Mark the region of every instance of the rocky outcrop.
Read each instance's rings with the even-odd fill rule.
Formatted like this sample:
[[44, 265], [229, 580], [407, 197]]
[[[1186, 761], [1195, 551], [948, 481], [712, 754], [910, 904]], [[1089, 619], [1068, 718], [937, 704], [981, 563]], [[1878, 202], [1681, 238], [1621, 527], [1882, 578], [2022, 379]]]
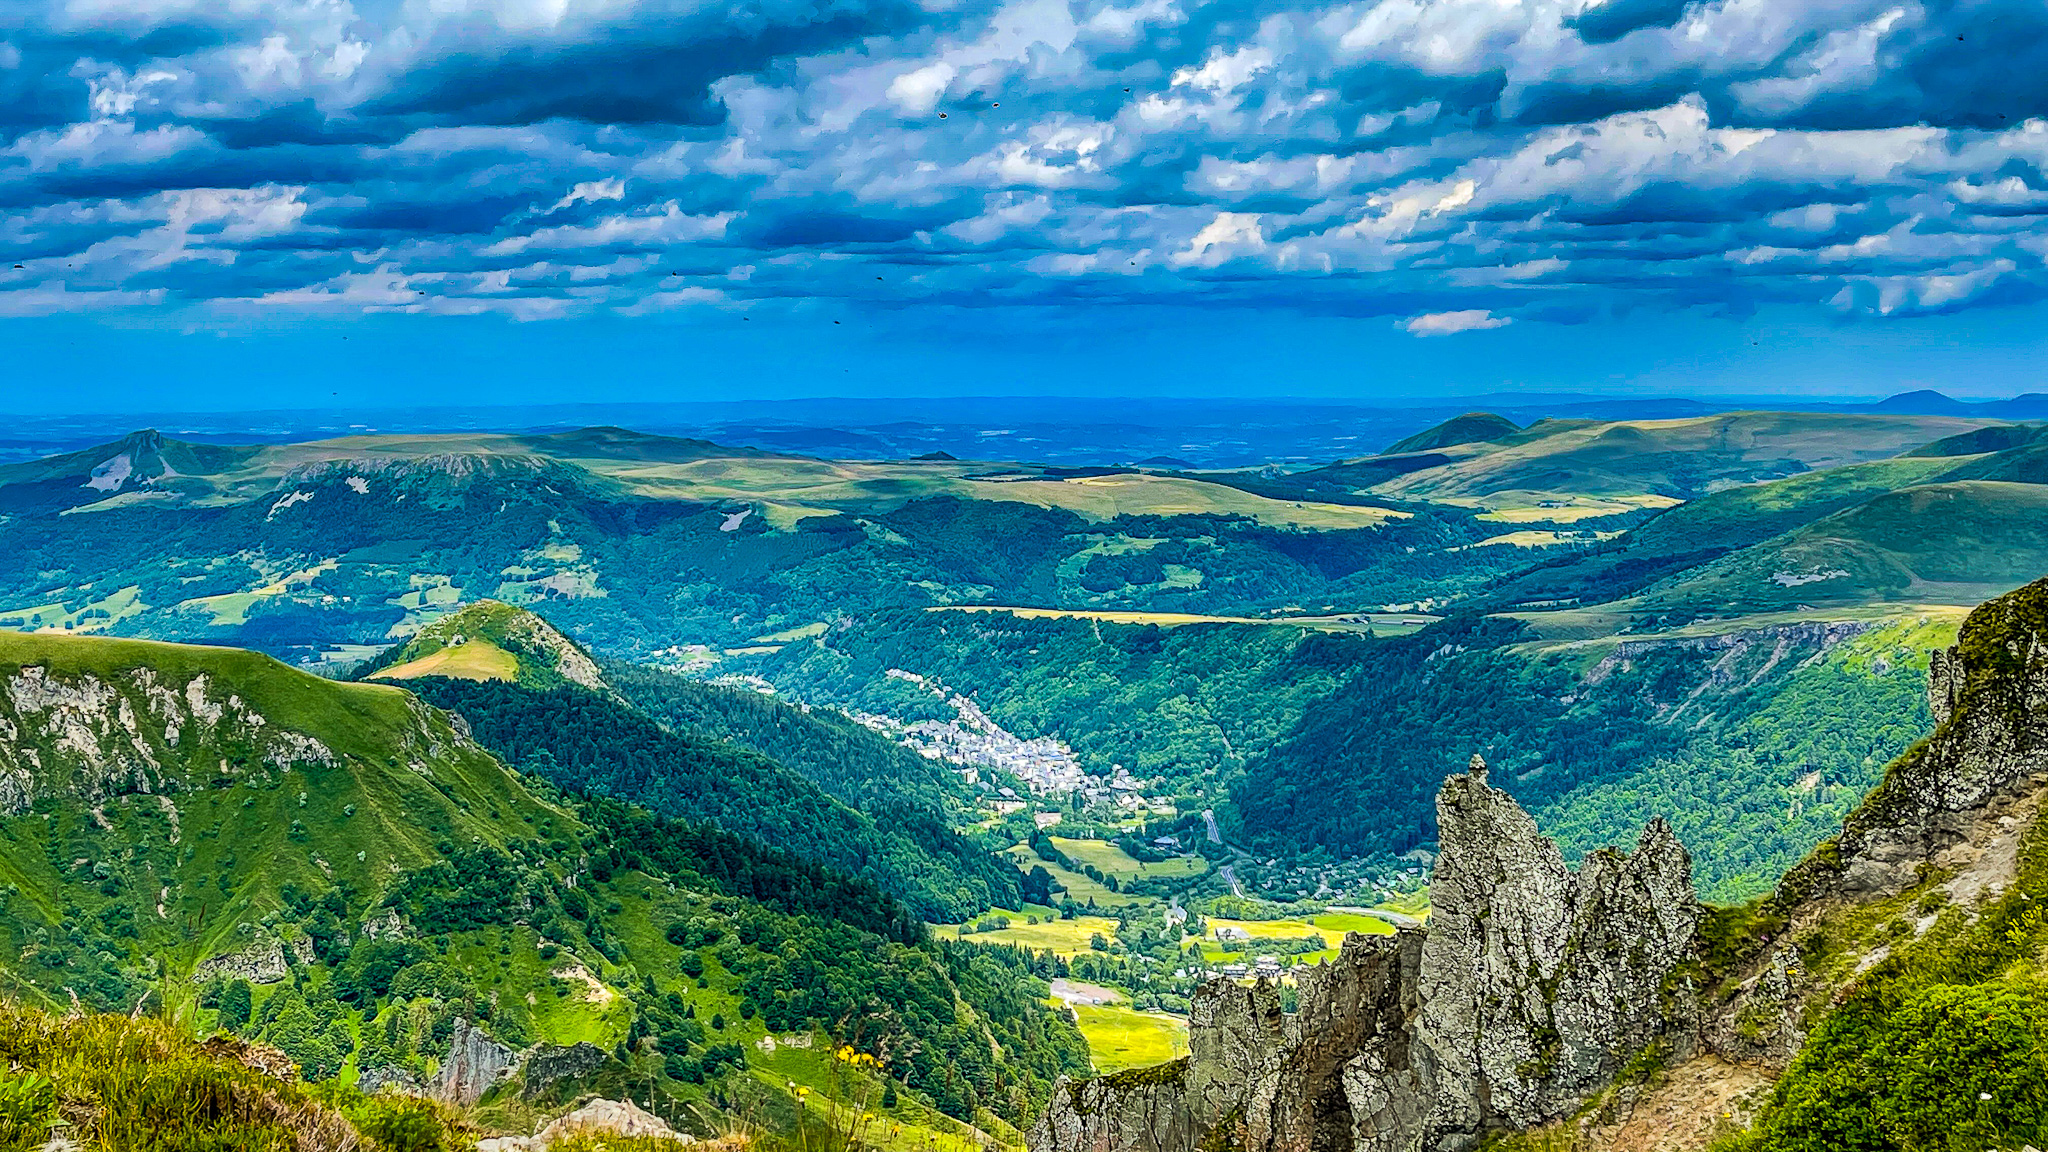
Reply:
[[[1723, 979], [1700, 1032], [1708, 1049], [1727, 1057], [1783, 1069], [1797, 1055], [1806, 1038], [1805, 1025], [1838, 994], [1841, 981], [1864, 973], [1889, 953], [1895, 937], [1848, 939], [1833, 924], [1854, 909], [1925, 884], [1935, 907], [1972, 908], [2017, 880], [2023, 840], [2034, 827], [2048, 789], [2048, 581], [2040, 581], [1978, 606], [1962, 624], [1955, 647], [1931, 653], [1929, 699], [1937, 729], [1893, 763], [1880, 783], [1845, 821], [1841, 832], [1789, 872], [1759, 911], [1758, 934]], [[1847, 959], [1822, 973], [1806, 969], [1798, 943], [1831, 936]], [[1896, 923], [1914, 936], [1927, 930], [1938, 917], [1924, 906]]]
[[556, 1084], [588, 1075], [603, 1066], [608, 1058], [604, 1050], [587, 1041], [565, 1047], [549, 1045], [543, 1046], [529, 1056], [523, 1070], [524, 1085], [522, 1095], [529, 1099], [540, 1095]]
[[465, 1106], [474, 1104], [495, 1084], [513, 1071], [515, 1066], [515, 1053], [472, 1025], [467, 1019], [457, 1017], [451, 1037], [449, 1054], [443, 1060], [434, 1085], [436, 1095], [449, 1102]]
[[208, 958], [196, 966], [193, 978], [197, 984], [214, 977], [246, 980], [253, 984], [271, 984], [282, 980], [290, 973], [282, 943], [274, 938], [266, 938], [252, 943], [236, 951]]
[[1817, 887], [1850, 896], [1897, 892], [1917, 882], [1924, 864], [1948, 865], [1944, 852], [1985, 839], [1984, 822], [2048, 784], [2048, 582], [2037, 583], [1981, 605], [1964, 621], [1955, 648], [1931, 653], [1929, 697], [1937, 728], [1932, 737], [1896, 762], [1881, 783], [1847, 821], [1833, 851], [1820, 854], [1787, 879], [1822, 881]]
[[1678, 974], [1689, 959], [1700, 909], [1692, 893], [1689, 856], [1660, 820], [1646, 828], [1633, 854], [1603, 849], [1573, 870], [1509, 796], [1488, 786], [1484, 762], [1475, 756], [1467, 773], [1447, 781], [1438, 798], [1441, 847], [1434, 876], [1431, 926], [1386, 936], [1349, 935], [1334, 963], [1297, 972], [1299, 1012], [1286, 1015], [1273, 986], [1215, 980], [1198, 990], [1190, 1010], [1190, 1056], [1181, 1062], [1060, 1086], [1031, 1137], [1032, 1152], [1193, 1152], [1221, 1147], [1257, 1152], [1409, 1152], [1473, 1148], [1487, 1131], [1536, 1125], [1569, 1112], [1647, 1044], [1691, 1022], [1690, 992]]
[[678, 1146], [695, 1143], [695, 1137], [678, 1132], [660, 1118], [628, 1101], [615, 1101], [601, 1098], [593, 1100], [548, 1124], [532, 1137], [512, 1136], [490, 1138], [477, 1143], [477, 1152], [543, 1152], [558, 1142], [581, 1136], [637, 1137], [642, 1139], [674, 1141]]
[[1575, 872], [1513, 799], [1488, 785], [1483, 763], [1476, 756], [1470, 773], [1447, 782], [1439, 797], [1440, 853], [1431, 888], [1433, 910], [1421, 969], [1422, 1028], [1440, 1064], [1437, 1104], [1429, 1125], [1434, 1131], [1475, 1133], [1492, 1126], [1528, 1127], [1567, 1113], [1679, 1017], [1668, 981], [1689, 955], [1701, 910], [1692, 891], [1690, 857], [1661, 819], [1650, 822], [1631, 855], [1607, 848], [1588, 855]]

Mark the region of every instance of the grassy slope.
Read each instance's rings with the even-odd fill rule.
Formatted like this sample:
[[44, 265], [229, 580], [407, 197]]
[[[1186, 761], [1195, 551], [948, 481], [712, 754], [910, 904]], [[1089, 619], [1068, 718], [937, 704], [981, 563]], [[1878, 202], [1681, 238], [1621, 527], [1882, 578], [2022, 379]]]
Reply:
[[[17, 960], [0, 967], [0, 983], [17, 996], [60, 1004], [69, 985], [86, 997], [122, 1007], [144, 986], [184, 1028], [209, 1029], [219, 1017], [181, 979], [198, 960], [263, 937], [292, 941], [305, 917], [286, 892], [348, 893], [354, 916], [403, 875], [441, 863], [445, 845], [503, 847], [528, 856], [548, 842], [560, 846], [560, 875], [591, 866], [584, 849], [603, 849], [590, 825], [536, 793], [398, 688], [323, 681], [248, 652], [116, 640], [0, 634], [0, 685], [35, 666], [69, 689], [93, 681], [113, 686], [100, 753], [120, 748], [120, 703], [126, 701], [146, 749], [166, 767], [151, 793], [116, 790], [94, 804], [76, 791], [92, 781], [85, 757], [41, 736], [48, 709], [0, 710], [18, 737], [0, 743], [0, 754], [38, 753], [36, 809], [0, 818], [0, 930]], [[830, 1060], [805, 1052], [769, 1058], [757, 1045], [769, 1032], [741, 1011], [739, 977], [720, 964], [720, 947], [681, 947], [664, 938], [665, 927], [684, 920], [719, 925], [729, 946], [735, 918], [762, 914], [753, 904], [685, 883], [622, 870], [607, 879], [585, 874], [581, 886], [593, 908], [588, 930], [561, 917], [550, 933], [559, 953], [523, 922], [417, 935], [425, 966], [452, 971], [468, 989], [497, 1003], [494, 1029], [511, 1029], [517, 1044], [592, 1042], [609, 1052], [625, 1037], [641, 996], [681, 998], [706, 1025], [708, 1043], [737, 1043], [748, 1054], [771, 1116], [797, 1106], [782, 1086], [793, 1080], [821, 1099], [847, 1090]], [[420, 994], [363, 1018], [327, 999], [339, 970], [293, 959], [295, 978], [254, 989], [259, 1021], [275, 1004], [316, 1005], [314, 1033], [340, 1028], [358, 1044], [396, 1028], [402, 1047], [432, 1056], [441, 1050], [418, 1029], [469, 1009]], [[216, 700], [237, 699], [264, 723], [207, 729], [186, 720], [175, 744], [146, 708], [143, 673], [176, 689], [203, 675]], [[974, 1132], [908, 1093], [894, 1115], [895, 1148], [978, 1141]], [[342, 762], [331, 768], [300, 761], [263, 767], [267, 743], [287, 731], [324, 742]], [[531, 1128], [534, 1107], [512, 1098], [485, 1110], [492, 1125]], [[708, 1088], [668, 1083], [685, 1107], [703, 1106]], [[702, 984], [685, 974], [689, 951], [703, 964]], [[358, 1072], [361, 1051], [339, 1069], [344, 1081]], [[627, 1081], [645, 1085], [653, 1074], [642, 1070]], [[985, 1130], [1011, 1131], [990, 1115]]]
[[1653, 586], [1644, 593], [1641, 603], [1653, 610], [1681, 605], [1711, 606], [1720, 611], [1766, 611], [1803, 604], [1853, 604], [1879, 600], [1969, 604], [2020, 586], [2048, 569], [2048, 486], [1992, 481], [1967, 481], [1924, 485], [1887, 492]]
[[1942, 417], [1904, 417], [1755, 412], [1663, 421], [1635, 421], [1561, 427], [1552, 432], [1541, 423], [1501, 442], [1499, 447], [1383, 482], [1374, 490], [1407, 499], [1483, 501], [1509, 493], [1620, 497], [1650, 495], [1689, 499], [1721, 486], [1887, 457], [1935, 438], [1974, 428], [1982, 422]]
[[[264, 656], [244, 651], [93, 638], [66, 638], [0, 633], [0, 679], [32, 664], [65, 681], [88, 674], [114, 686], [137, 713], [149, 715], [137, 669], [179, 687], [204, 674], [221, 700], [233, 693], [265, 721], [265, 730], [298, 732], [333, 750], [337, 763], [301, 760], [282, 770], [254, 763], [265, 739], [227, 732], [211, 738], [190, 722], [176, 746], [145, 720], [142, 739], [178, 784], [162, 799], [130, 792], [100, 804], [109, 828], [100, 830], [54, 777], [39, 779], [39, 791], [58, 790], [44, 805], [48, 819], [15, 818], [0, 831], [0, 865], [25, 891], [55, 891], [70, 878], [53, 864], [51, 850], [62, 841], [98, 845], [95, 855], [119, 846], [168, 888], [164, 916], [139, 928], [144, 945], [188, 967], [225, 942], [239, 925], [277, 912], [287, 883], [317, 890], [339, 881], [375, 892], [393, 871], [422, 867], [439, 858], [434, 843], [445, 836], [500, 845], [546, 821], [567, 821], [567, 814], [535, 797], [489, 756], [456, 740], [453, 731], [398, 689], [367, 685], [340, 685], [298, 672]], [[67, 761], [46, 738], [38, 748], [47, 766]], [[233, 770], [235, 783], [221, 788], [221, 765]], [[177, 832], [166, 817], [166, 803], [178, 813]], [[43, 910], [55, 920], [61, 909], [54, 902]], [[15, 724], [34, 730], [17, 712]]]

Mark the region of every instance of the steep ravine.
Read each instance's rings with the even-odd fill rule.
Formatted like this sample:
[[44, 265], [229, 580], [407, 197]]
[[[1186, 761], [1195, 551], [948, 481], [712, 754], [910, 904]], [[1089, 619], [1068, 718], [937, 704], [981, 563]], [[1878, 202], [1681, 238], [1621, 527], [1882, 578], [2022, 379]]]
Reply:
[[[1920, 954], [1977, 948], [1968, 980], [2036, 979], [2047, 934], [2040, 917], [2001, 920], [2029, 900], [2037, 812], [2048, 783], [2048, 581], [1981, 605], [1963, 626], [1957, 646], [1934, 659], [1930, 690], [1937, 731], [1898, 760], [1834, 838], [1786, 876], [1773, 896], [1741, 909], [1707, 909], [1694, 898], [1689, 856], [1660, 819], [1648, 825], [1632, 853], [1605, 848], [1572, 868], [1511, 797], [1488, 784], [1483, 762], [1446, 781], [1436, 798], [1441, 831], [1430, 927], [1389, 937], [1349, 936], [1335, 963], [1300, 972], [1299, 1013], [1282, 1013], [1277, 988], [1217, 980], [1199, 990], [1191, 1009], [1190, 1057], [1172, 1064], [1062, 1085], [1031, 1137], [1032, 1152], [1455, 1152], [1519, 1132], [1567, 1125], [1580, 1149], [1696, 1148], [1757, 1118], [1756, 1147], [1770, 1147], [1839, 1057], [1801, 1053], [1815, 1034], [1847, 1035], [1838, 1015], [1874, 986], [1922, 989], [1941, 964]], [[2006, 1106], [1996, 1091], [1944, 1081], [1928, 1090], [1977, 1105], [1984, 1142], [2031, 1132], [2025, 1119], [1983, 1114]]]

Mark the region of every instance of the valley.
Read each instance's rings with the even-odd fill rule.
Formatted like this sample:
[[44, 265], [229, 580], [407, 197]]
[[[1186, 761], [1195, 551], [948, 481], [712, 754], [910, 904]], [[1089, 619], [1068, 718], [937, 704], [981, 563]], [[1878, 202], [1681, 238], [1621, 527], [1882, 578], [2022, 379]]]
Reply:
[[1191, 1054], [1190, 1010], [1214, 981], [1263, 981], [1286, 1012], [1349, 952], [1435, 923], [1442, 780], [1474, 757], [1569, 859], [1627, 842], [1655, 818], [1688, 847], [1688, 883], [1715, 907], [1747, 907], [1828, 842], [1938, 719], [1925, 690], [1972, 608], [2048, 571], [2037, 527], [2048, 487], [2033, 429], [1977, 417], [1741, 412], [1663, 420], [1456, 418], [1376, 454], [1324, 464], [1220, 470], [919, 459], [850, 462], [623, 431], [371, 436], [260, 446], [195, 445], [150, 432], [0, 473], [0, 871], [14, 963], [0, 977], [23, 1004], [156, 1013], [195, 1035], [221, 1028], [284, 1052], [312, 1080], [425, 1091], [495, 1131], [525, 1130], [582, 1097], [627, 1098], [706, 1138], [739, 1123], [895, 1149], [1020, 1145], [1061, 1078], [1144, 1069]]

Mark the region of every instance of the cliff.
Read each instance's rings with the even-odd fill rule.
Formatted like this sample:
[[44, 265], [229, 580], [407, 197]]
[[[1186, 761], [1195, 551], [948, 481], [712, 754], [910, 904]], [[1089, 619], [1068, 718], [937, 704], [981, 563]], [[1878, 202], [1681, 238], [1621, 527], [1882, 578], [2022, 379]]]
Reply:
[[1060, 1087], [1030, 1140], [1034, 1152], [1174, 1152], [1226, 1148], [1258, 1152], [1396, 1152], [1473, 1147], [1486, 1132], [1533, 1125], [1565, 1115], [1654, 1039], [1690, 1020], [1690, 991], [1680, 977], [1701, 911], [1692, 896], [1689, 857], [1661, 821], [1648, 826], [1634, 852], [1598, 851], [1573, 870], [1510, 797], [1487, 784], [1485, 764], [1476, 757], [1467, 773], [1448, 780], [1438, 795], [1440, 839], [1430, 928], [1383, 936], [1348, 935], [1336, 962], [1299, 973], [1299, 1012], [1283, 1014], [1275, 988], [1216, 979], [1199, 989], [1190, 1010], [1190, 1057], [1179, 1063]]

